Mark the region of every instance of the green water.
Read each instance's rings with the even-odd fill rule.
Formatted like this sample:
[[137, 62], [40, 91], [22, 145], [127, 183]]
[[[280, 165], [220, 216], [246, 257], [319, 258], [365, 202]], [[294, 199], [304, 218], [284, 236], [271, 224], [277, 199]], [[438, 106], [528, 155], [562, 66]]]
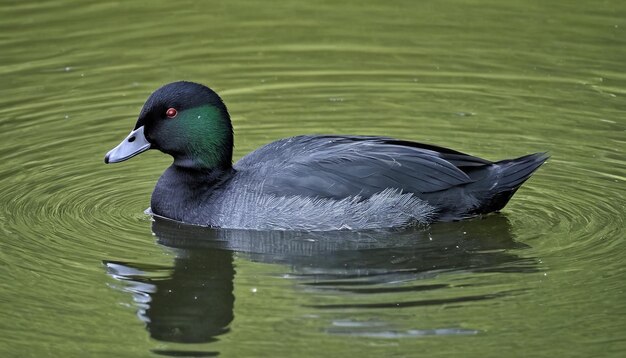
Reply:
[[[105, 2], [101, 1], [2, 1], [0, 13], [0, 357], [133, 357], [170, 355], [244, 357], [346, 357], [507, 357], [619, 357], [626, 351], [625, 183], [626, 173], [626, 2], [622, 1], [491, 1], [258, 1]], [[122, 164], [105, 166], [102, 157], [129, 132], [146, 97], [160, 85], [180, 78], [205, 83], [222, 95], [232, 115], [236, 134], [235, 160], [271, 140], [304, 133], [376, 134], [438, 144], [494, 160], [547, 150], [553, 157], [521, 189], [501, 215], [394, 235], [350, 234], [326, 237], [299, 235], [198, 230], [150, 220], [144, 213], [154, 184], [171, 159], [152, 151]]]

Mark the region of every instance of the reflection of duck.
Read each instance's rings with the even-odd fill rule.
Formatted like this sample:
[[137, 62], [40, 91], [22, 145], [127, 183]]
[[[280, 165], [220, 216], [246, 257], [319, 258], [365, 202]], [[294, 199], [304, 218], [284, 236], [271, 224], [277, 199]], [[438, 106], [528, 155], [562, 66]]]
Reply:
[[[233, 252], [238, 252], [254, 261], [289, 265], [289, 274], [300, 278], [303, 285], [316, 290], [331, 290], [363, 294], [387, 292], [414, 292], [412, 298], [418, 299], [406, 305], [442, 304], [447, 302], [434, 300], [420, 301], [417, 291], [444, 289], [446, 284], [420, 285], [420, 280], [444, 272], [470, 272], [501, 271], [531, 272], [536, 270], [536, 260], [521, 257], [506, 250], [526, 247], [513, 239], [508, 220], [502, 216], [491, 216], [484, 219], [434, 225], [425, 230], [352, 232], [339, 231], [322, 233], [273, 231], [220, 230], [184, 225], [173, 221], [156, 218], [153, 224], [153, 230], [160, 244], [178, 249], [172, 271], [139, 264], [107, 262], [110, 275], [129, 283], [127, 290], [137, 295], [141, 303], [140, 316], [146, 323], [152, 337], [159, 340], [181, 342], [208, 342], [228, 331], [228, 326], [233, 319], [233, 281], [234, 277]], [[455, 297], [453, 303], [493, 298], [499, 295], [488, 294], [483, 296]], [[386, 285], [382, 288], [378, 283], [405, 282], [408, 286]], [[337, 308], [352, 307], [358, 309], [358, 305], [337, 305]], [[382, 304], [374, 307], [386, 307]]]
[[519, 270], [527, 270], [526, 260], [503, 250], [526, 247], [521, 243], [514, 241], [507, 217], [496, 215], [477, 220], [436, 224], [424, 229], [389, 231], [352, 231], [304, 232], [229, 230], [220, 230], [181, 224], [167, 219], [155, 218], [153, 229], [162, 244], [169, 247], [188, 248], [216, 248], [246, 253], [256, 261], [290, 264], [296, 271], [314, 270], [328, 274], [335, 268], [347, 271], [358, 268], [359, 272], [390, 271], [409, 269], [420, 272], [438, 270], [510, 270], [513, 263], [520, 263]]
[[233, 306], [234, 302], [233, 289], [234, 270], [232, 252], [223, 250], [197, 248], [197, 249], [181, 251], [175, 260], [173, 269], [148, 265], [107, 261], [105, 264], [110, 275], [128, 283], [127, 290], [133, 293], [140, 307], [139, 316], [146, 324], [152, 338], [164, 341], [190, 343], [211, 342], [216, 336], [226, 333], [233, 318]]

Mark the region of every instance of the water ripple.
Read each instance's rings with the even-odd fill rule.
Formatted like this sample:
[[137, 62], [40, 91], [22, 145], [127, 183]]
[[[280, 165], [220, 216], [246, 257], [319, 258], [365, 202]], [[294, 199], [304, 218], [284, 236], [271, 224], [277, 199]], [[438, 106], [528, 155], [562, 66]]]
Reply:
[[[554, 357], [557, 348], [582, 342], [581, 355], [623, 337], [623, 323], [611, 318], [620, 313], [623, 285], [623, 229], [626, 225], [624, 89], [622, 20], [613, 7], [598, 3], [590, 13], [575, 5], [514, 3], [469, 7], [467, 2], [440, 10], [434, 3], [415, 11], [382, 3], [352, 9], [349, 3], [254, 6], [245, 3], [236, 11], [226, 2], [206, 10], [201, 3], [173, 4], [95, 3], [69, 7], [59, 0], [39, 4], [20, 2], [3, 8], [0, 42], [3, 48], [0, 131], [2, 138], [0, 176], [0, 291], [2, 336], [22, 352], [37, 347], [41, 352], [78, 353], [142, 356], [150, 343], [156, 355], [214, 356], [226, 345], [258, 354], [273, 340], [300, 347], [339, 347], [338, 341], [326, 341], [327, 336], [355, 336], [347, 343], [375, 353], [375, 340], [443, 336], [478, 336], [465, 346], [420, 340], [421, 346], [402, 346], [453, 355], [452, 346], [464, 346], [469, 355], [482, 355], [496, 342], [525, 342]], [[384, 135], [442, 145], [494, 160], [547, 150], [553, 157], [521, 188], [501, 214], [467, 222], [431, 226], [427, 231], [387, 236], [376, 233], [322, 237], [229, 231], [201, 232], [151, 221], [145, 213], [155, 181], [171, 159], [153, 152], [115, 166], [104, 166], [102, 156], [128, 133], [145, 98], [159, 85], [182, 78], [207, 83], [223, 96], [233, 116], [237, 158], [271, 140], [307, 132]], [[160, 342], [185, 342], [184, 350]], [[159, 342], [147, 341], [142, 325]], [[216, 343], [216, 350], [192, 344]]]

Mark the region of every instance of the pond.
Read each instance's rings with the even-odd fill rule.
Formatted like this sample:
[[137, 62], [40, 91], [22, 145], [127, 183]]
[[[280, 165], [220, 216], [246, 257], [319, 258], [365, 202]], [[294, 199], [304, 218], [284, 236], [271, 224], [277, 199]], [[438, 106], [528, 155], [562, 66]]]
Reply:
[[[393, 356], [398, 357], [621, 356], [626, 349], [626, 214], [626, 2], [615, 0], [588, 3], [563, 1], [303, 1], [275, 2], [233, 1], [123, 2], [54, 0], [42, 2], [5, 1], [0, 7], [0, 105], [0, 357], [124, 357], [159, 356], [294, 357]], [[154, 150], [120, 164], [104, 165], [103, 156], [129, 132], [147, 95], [163, 84], [182, 79], [204, 83], [220, 93], [231, 113], [235, 132], [235, 160], [266, 143], [283, 137], [314, 133], [382, 135], [440, 145], [496, 161], [547, 150], [552, 158], [521, 188], [501, 214], [397, 232], [374, 231], [321, 233], [221, 230], [185, 226], [145, 215], [153, 185], [172, 159]]]

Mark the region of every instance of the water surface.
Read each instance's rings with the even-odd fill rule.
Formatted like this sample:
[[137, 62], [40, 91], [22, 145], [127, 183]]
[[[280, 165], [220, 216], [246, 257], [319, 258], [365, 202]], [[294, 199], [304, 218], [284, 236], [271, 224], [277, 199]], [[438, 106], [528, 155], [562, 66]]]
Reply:
[[[595, 2], [537, 1], [252, 2], [4, 1], [0, 8], [0, 105], [0, 357], [163, 356], [291, 357], [348, 356], [448, 357], [453, 356], [621, 356], [626, 348], [625, 237], [626, 123], [626, 3], [616, 0]], [[185, 227], [145, 216], [151, 190], [170, 159], [154, 151], [115, 166], [102, 164], [104, 154], [129, 132], [146, 97], [161, 84], [182, 79], [208, 84], [222, 96], [231, 112], [236, 134], [235, 160], [271, 140], [304, 133], [334, 133], [383, 135], [441, 145], [494, 160], [548, 150], [553, 157], [529, 180], [500, 215], [400, 232], [329, 233], [325, 234], [225, 231]]]

